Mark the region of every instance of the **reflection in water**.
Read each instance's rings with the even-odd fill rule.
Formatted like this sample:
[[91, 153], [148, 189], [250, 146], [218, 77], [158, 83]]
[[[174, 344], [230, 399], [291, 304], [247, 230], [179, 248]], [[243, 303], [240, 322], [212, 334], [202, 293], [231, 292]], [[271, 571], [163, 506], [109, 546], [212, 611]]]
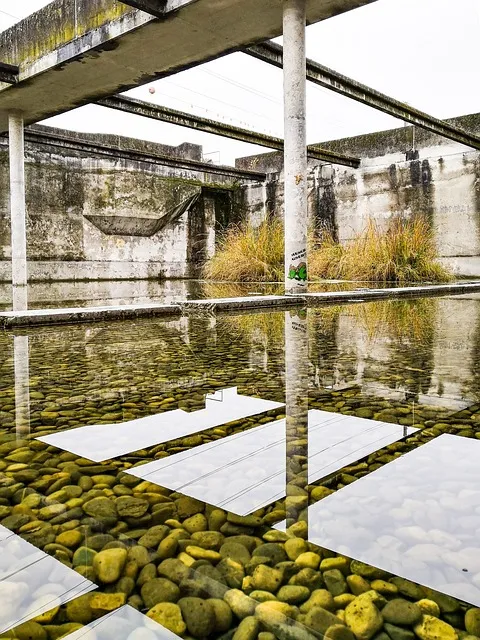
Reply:
[[358, 559], [369, 564], [480, 606], [480, 547], [478, 540], [480, 517], [477, 511], [480, 500], [480, 443], [453, 435], [444, 434], [319, 502], [312, 507], [310, 534], [310, 540], [321, 546]]
[[14, 358], [15, 398], [15, 419], [17, 436], [21, 437], [29, 433], [30, 429], [30, 412], [29, 369], [29, 340], [28, 336], [14, 336], [13, 342]]
[[308, 458], [309, 454], [308, 443], [308, 379], [309, 371], [308, 348], [308, 319], [307, 309], [302, 309], [295, 311], [285, 312], [285, 386], [286, 408], [286, 493], [285, 506], [287, 527], [301, 520], [306, 523], [308, 528]]
[[[449, 589], [453, 583], [478, 587], [477, 552], [479, 502], [474, 462], [480, 412], [478, 376], [480, 301], [473, 296], [370, 304], [260, 314], [187, 316], [175, 319], [35, 329], [24, 335], [0, 334], [0, 508], [0, 540], [25, 541], [75, 575], [98, 586], [91, 592], [51, 607], [15, 631], [18, 639], [53, 640], [65, 636], [153, 640], [157, 630], [144, 621], [146, 616], [180, 636], [198, 639], [231, 637], [235, 628], [253, 640], [273, 640], [272, 635], [285, 640], [388, 640], [457, 640], [480, 635], [475, 609], [431, 588], [440, 589], [477, 605], [471, 591]], [[180, 411], [192, 420], [205, 406], [205, 395], [233, 387], [243, 396], [280, 404], [273, 414], [249, 412], [226, 423], [199, 423], [196, 432], [166, 434], [160, 423]], [[104, 459], [118, 442], [114, 433], [103, 446], [101, 437], [85, 438], [77, 454], [38, 438], [74, 432], [75, 427], [91, 426], [110, 434], [110, 425], [125, 424], [160, 415], [155, 441], [141, 442], [137, 431], [127, 430], [132, 443], [115, 458]], [[255, 485], [263, 492], [277, 473], [280, 490], [240, 511], [228, 498], [244, 499]], [[61, 597], [43, 577], [43, 585], [28, 581], [28, 598]], [[24, 616], [20, 604], [12, 604], [7, 624], [13, 626]], [[445, 454], [432, 451], [444, 438], [452, 442]], [[431, 484], [436, 462], [443, 464], [440, 481]], [[284, 534], [273, 527], [287, 518], [292, 525]], [[386, 559], [399, 563], [378, 568]], [[146, 474], [151, 468], [168, 475]], [[451, 572], [462, 571], [462, 581]]]
[[[156, 303], [172, 303], [188, 299], [227, 298], [254, 295], [283, 295], [284, 291], [283, 283], [217, 283], [198, 280], [146, 280], [124, 281], [107, 280], [109, 281], [74, 281], [30, 282], [27, 287], [13, 289], [9, 283], [0, 283], [0, 310], [21, 310], [28, 309], [85, 307], [100, 306], [111, 306]], [[334, 281], [323, 281], [317, 284], [310, 284], [310, 292], [339, 291], [350, 290], [360, 283], [353, 283]]]
[[124, 422], [120, 426], [116, 423], [107, 425], [91, 425], [60, 433], [56, 432], [38, 439], [43, 442], [99, 462], [190, 435], [234, 421], [281, 408], [282, 404], [239, 395], [235, 387], [220, 390], [213, 394], [207, 394], [205, 402], [205, 408], [191, 413], [186, 412], [181, 409]]
[[1, 540], [0, 545], [0, 594], [2, 605], [0, 611], [0, 634], [24, 622], [36, 618], [56, 607], [94, 589], [94, 584], [60, 562], [26, 542], [16, 535], [8, 535], [9, 531], [0, 525]]

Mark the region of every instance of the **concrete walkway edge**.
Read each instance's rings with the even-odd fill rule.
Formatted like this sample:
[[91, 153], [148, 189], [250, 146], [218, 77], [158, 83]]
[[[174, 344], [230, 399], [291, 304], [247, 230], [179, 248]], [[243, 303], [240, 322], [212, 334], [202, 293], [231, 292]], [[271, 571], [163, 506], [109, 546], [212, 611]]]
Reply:
[[480, 282], [472, 282], [384, 289], [359, 289], [347, 291], [315, 293], [307, 293], [299, 295], [275, 295], [197, 300], [192, 300], [170, 304], [154, 303], [139, 305], [131, 305], [77, 308], [47, 309], [21, 311], [0, 312], [0, 328], [7, 329], [50, 325], [82, 323], [115, 320], [127, 320], [150, 317], [177, 317], [188, 314], [202, 313], [235, 312], [262, 310], [279, 310], [298, 307], [312, 307], [333, 304], [358, 303], [376, 300], [393, 300], [401, 298], [436, 296], [451, 294], [457, 295], [480, 292]]

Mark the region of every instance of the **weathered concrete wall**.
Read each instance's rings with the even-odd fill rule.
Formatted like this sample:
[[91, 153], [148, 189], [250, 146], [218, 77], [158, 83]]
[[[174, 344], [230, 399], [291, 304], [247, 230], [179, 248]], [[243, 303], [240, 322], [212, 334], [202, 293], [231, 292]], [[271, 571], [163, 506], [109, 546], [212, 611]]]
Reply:
[[[359, 169], [320, 164], [310, 160], [309, 189], [309, 215], [316, 228], [326, 226], [335, 232], [340, 240], [344, 241], [363, 228], [370, 217], [383, 224], [395, 214], [412, 215], [422, 213], [432, 222], [440, 256], [460, 275], [480, 276], [480, 153], [469, 148], [416, 128], [408, 127], [324, 143], [320, 145], [330, 150], [363, 158]], [[283, 166], [281, 154], [273, 153], [237, 160], [236, 167], [245, 169], [254, 167], [269, 174], [266, 190], [266, 209], [283, 215]], [[449, 121], [471, 132], [480, 133], [480, 113], [453, 119]], [[248, 213], [253, 222], [258, 222], [260, 205], [257, 201]]]
[[[202, 152], [201, 147], [186, 144], [176, 148], [107, 136], [72, 135], [37, 126], [27, 133], [26, 155], [27, 247], [29, 280], [118, 279], [176, 277], [187, 277], [196, 275], [201, 264], [214, 251], [216, 219], [227, 217], [233, 201], [233, 193], [242, 181], [249, 182], [249, 175], [233, 170], [223, 169], [201, 162]], [[0, 139], [0, 280], [10, 281], [10, 233], [8, 147], [5, 139]], [[94, 139], [97, 151], [106, 151], [107, 156], [95, 155]], [[256, 178], [252, 173], [250, 181], [255, 184]], [[49, 137], [36, 139], [48, 132]]]

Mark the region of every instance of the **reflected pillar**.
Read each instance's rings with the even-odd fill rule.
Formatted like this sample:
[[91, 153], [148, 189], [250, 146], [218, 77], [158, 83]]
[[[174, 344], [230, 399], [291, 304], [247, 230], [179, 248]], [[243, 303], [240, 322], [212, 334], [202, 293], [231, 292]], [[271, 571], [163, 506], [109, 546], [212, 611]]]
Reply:
[[26, 215], [25, 192], [24, 159], [24, 123], [22, 113], [12, 111], [9, 115], [9, 154], [10, 176], [10, 207], [11, 241], [12, 294], [14, 311], [27, 310], [27, 266], [26, 243]]
[[28, 336], [14, 336], [14, 373], [15, 395], [15, 415], [16, 433], [18, 439], [30, 433], [30, 413], [29, 390], [29, 340]]
[[306, 290], [307, 280], [307, 159], [306, 136], [306, 58], [305, 43], [306, 21], [306, 0], [283, 0], [283, 58], [284, 88], [284, 151], [285, 263], [285, 288], [287, 293], [298, 293]]
[[308, 489], [308, 372], [309, 368], [308, 349], [307, 309], [289, 311], [285, 313], [285, 377], [286, 399], [286, 500], [285, 504], [287, 528], [301, 519], [307, 523]]

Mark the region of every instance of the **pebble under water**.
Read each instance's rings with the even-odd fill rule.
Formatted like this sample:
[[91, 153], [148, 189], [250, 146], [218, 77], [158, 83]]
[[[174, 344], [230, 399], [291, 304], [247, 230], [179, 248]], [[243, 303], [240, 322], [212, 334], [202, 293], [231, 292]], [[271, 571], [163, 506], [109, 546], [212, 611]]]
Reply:
[[[221, 638], [239, 640], [473, 640], [480, 637], [480, 513], [480, 487], [475, 485], [475, 457], [480, 449], [480, 297], [468, 296], [366, 303], [296, 311], [233, 315], [188, 315], [181, 318], [42, 328], [0, 334], [0, 605], [0, 638], [27, 640], [88, 639]], [[222, 440], [286, 418], [284, 491], [279, 499], [241, 516], [203, 498], [172, 489], [128, 472], [135, 468], [185, 452], [196, 456], [206, 444], [221, 451]], [[126, 422], [181, 409], [190, 414], [205, 408], [205, 396], [235, 386], [240, 394], [280, 403], [276, 408], [176, 438], [97, 463], [37, 439], [78, 427]], [[400, 426], [397, 436], [338, 468], [308, 484], [309, 439], [306, 418], [309, 409]], [[222, 470], [223, 491], [236, 496], [243, 468], [252, 480], [263, 478], [261, 465], [248, 467], [248, 455], [240, 468], [226, 456]], [[410, 460], [406, 473], [392, 472]], [[437, 442], [446, 444], [437, 458]], [[197, 472], [209, 476], [210, 467]]]

